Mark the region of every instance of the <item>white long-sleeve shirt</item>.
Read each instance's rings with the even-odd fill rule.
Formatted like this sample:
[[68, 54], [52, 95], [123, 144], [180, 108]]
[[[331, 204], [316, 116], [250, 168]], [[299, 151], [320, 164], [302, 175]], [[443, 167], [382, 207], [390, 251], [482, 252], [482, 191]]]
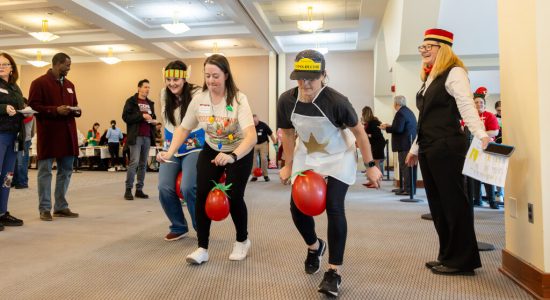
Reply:
[[[454, 67], [449, 73], [445, 85], [446, 90], [456, 101], [459, 112], [465, 124], [476, 138], [480, 139], [484, 137], [488, 137], [483, 122], [480, 120], [479, 115], [474, 102], [468, 77], [466, 71], [460, 67]], [[414, 155], [418, 155], [419, 146], [416, 138], [409, 152]], [[433, 78], [429, 77], [427, 81], [423, 93], [425, 93], [431, 83], [433, 82]]]

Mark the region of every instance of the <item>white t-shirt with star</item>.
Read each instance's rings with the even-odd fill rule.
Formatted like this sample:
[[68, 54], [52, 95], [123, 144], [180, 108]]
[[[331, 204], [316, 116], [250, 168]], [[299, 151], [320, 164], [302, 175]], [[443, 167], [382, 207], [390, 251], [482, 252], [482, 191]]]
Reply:
[[205, 141], [213, 150], [224, 152], [231, 152], [237, 148], [244, 138], [243, 130], [249, 126], [254, 126], [252, 114], [246, 95], [239, 91], [231, 107], [227, 106], [225, 98], [216, 105], [212, 105], [209, 90], [197, 92], [188, 107], [186, 114], [180, 126], [188, 130], [199, 127], [203, 128], [206, 132]]

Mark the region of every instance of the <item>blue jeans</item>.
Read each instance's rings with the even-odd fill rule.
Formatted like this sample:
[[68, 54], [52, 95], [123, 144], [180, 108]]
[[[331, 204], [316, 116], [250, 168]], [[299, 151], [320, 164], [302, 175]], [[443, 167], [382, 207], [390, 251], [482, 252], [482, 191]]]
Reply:
[[195, 211], [197, 176], [197, 160], [200, 153], [197, 151], [181, 157], [173, 157], [172, 160], [176, 163], [161, 163], [159, 171], [159, 198], [163, 209], [171, 224], [169, 228], [170, 232], [178, 234], [188, 232], [188, 225], [184, 216], [181, 202], [177, 195], [175, 184], [178, 173], [182, 170], [182, 180], [179, 188], [186, 202], [189, 213], [191, 217], [193, 227], [196, 231]]
[[151, 144], [150, 137], [138, 136], [136, 139], [136, 145], [128, 145], [130, 152], [130, 160], [129, 165], [127, 169], [126, 189], [132, 189], [135, 177], [137, 172], [137, 177], [136, 190], [141, 190], [143, 189], [149, 151]]
[[29, 155], [29, 149], [31, 145], [31, 140], [28, 141], [25, 141], [24, 146], [24, 151], [17, 151], [17, 156], [13, 180], [15, 186], [28, 187], [28, 177]]
[[[74, 156], [66, 156], [59, 158], [55, 158], [57, 165], [57, 169], [55, 189], [54, 195], [55, 199], [54, 212], [68, 208], [68, 203], [66, 199], [66, 195], [70, 181], [73, 169]], [[39, 212], [47, 211], [51, 211], [51, 193], [52, 167], [54, 158], [49, 158], [47, 159], [39, 160], [37, 164], [38, 168], [38, 173], [37, 177], [39, 202]]]
[[0, 133], [0, 171], [1, 169], [0, 178], [0, 216], [6, 214], [10, 190], [10, 186], [6, 187], [5, 188], [3, 184], [7, 174], [13, 172], [15, 166], [16, 152], [14, 150], [16, 135], [15, 133], [2, 132], [4, 133]]

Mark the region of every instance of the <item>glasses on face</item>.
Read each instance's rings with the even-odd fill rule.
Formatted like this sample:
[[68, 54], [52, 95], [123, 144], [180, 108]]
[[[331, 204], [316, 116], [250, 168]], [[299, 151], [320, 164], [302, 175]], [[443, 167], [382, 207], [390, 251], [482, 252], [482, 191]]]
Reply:
[[418, 51], [421, 52], [425, 51], [429, 51], [433, 48], [431, 47], [441, 47], [440, 45], [434, 44], [425, 44], [427, 45], [422, 45], [418, 46]]
[[2, 63], [1, 65], [0, 63], [0, 67], [5, 68], [9, 67], [12, 65], [9, 63]]

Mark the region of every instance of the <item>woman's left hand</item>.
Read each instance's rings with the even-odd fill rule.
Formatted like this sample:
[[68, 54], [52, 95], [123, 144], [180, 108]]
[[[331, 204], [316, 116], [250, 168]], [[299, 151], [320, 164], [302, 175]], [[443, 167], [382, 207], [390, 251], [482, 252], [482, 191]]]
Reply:
[[366, 176], [369, 181], [373, 184], [375, 188], [379, 189], [381, 185], [381, 181], [383, 177], [383, 175], [379, 169], [377, 168], [379, 167], [371, 167], [366, 170]]
[[7, 105], [6, 108], [6, 112], [9, 116], [13, 116], [17, 113], [15, 109], [12, 105]]
[[234, 160], [230, 155], [220, 152], [211, 162], [217, 166], [224, 166], [227, 164], [235, 163], [234, 162]]

